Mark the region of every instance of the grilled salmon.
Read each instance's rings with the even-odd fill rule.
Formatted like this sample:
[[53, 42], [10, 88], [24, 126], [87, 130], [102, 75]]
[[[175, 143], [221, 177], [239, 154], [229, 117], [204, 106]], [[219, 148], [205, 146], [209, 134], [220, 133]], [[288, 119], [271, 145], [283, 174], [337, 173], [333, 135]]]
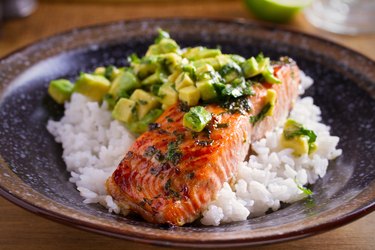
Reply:
[[[166, 223], [179, 226], [195, 221], [207, 207], [209, 203], [215, 199], [217, 193], [223, 186], [224, 182], [234, 183], [236, 177], [238, 164], [244, 160], [250, 149], [251, 142], [258, 140], [264, 136], [266, 132], [271, 130], [284, 121], [298, 95], [299, 77], [299, 68], [292, 62], [274, 64], [274, 75], [281, 80], [283, 84], [257, 84], [253, 86], [254, 94], [241, 100], [248, 108], [239, 112], [231, 112], [230, 108], [217, 104], [210, 104], [204, 107], [213, 114], [213, 119], [205, 130], [199, 133], [188, 130], [183, 125], [182, 120], [187, 108], [179, 103], [170, 107], [150, 126], [149, 130], [141, 135], [134, 143], [114, 172], [108, 179], [106, 183], [107, 191], [117, 202], [122, 207], [128, 207], [133, 211], [139, 214], [147, 221], [162, 224]], [[267, 89], [272, 89], [276, 92], [277, 97], [272, 116], [267, 116], [254, 124], [248, 119], [261, 113], [267, 102]], [[232, 103], [232, 108], [237, 105]]]

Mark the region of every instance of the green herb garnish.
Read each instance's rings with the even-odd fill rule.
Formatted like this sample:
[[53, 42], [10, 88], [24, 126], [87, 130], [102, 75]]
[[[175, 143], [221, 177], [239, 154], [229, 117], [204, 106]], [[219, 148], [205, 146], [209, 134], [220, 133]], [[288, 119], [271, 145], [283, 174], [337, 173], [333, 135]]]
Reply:
[[264, 105], [262, 109], [258, 114], [254, 116], [250, 116], [250, 122], [254, 125], [259, 121], [263, 120], [267, 113], [270, 109], [272, 107], [271, 103], [266, 103], [268, 104]]

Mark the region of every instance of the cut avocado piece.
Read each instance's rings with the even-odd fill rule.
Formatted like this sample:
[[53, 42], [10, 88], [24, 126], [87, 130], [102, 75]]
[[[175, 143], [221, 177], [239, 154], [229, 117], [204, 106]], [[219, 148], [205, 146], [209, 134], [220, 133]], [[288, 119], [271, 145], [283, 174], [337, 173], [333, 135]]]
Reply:
[[176, 53], [179, 51], [179, 47], [177, 43], [172, 39], [168, 38], [163, 38], [156, 44], [154, 44], [150, 46], [146, 53], [146, 56], [164, 54], [173, 52]]
[[156, 120], [163, 112], [161, 109], [153, 109], [142, 118], [141, 120], [127, 124], [127, 126], [131, 132], [138, 134], [141, 134], [148, 130], [148, 125]]
[[196, 71], [197, 76], [198, 75], [201, 75], [208, 72], [213, 72], [214, 70], [214, 68], [209, 64], [204, 64], [200, 66], [199, 66]]
[[71, 95], [73, 91], [74, 86], [69, 80], [63, 79], [58, 79], [50, 82], [48, 89], [49, 94], [57, 103], [62, 104], [66, 101], [69, 100]]
[[159, 88], [159, 92], [158, 95], [160, 96], [160, 100], [163, 105], [164, 109], [174, 104], [178, 101], [178, 94], [174, 88], [169, 84], [164, 84]]
[[178, 91], [183, 88], [186, 87], [190, 86], [194, 86], [194, 82], [190, 77], [188, 73], [184, 72], [182, 72], [177, 78], [175, 82], [176, 90], [178, 90]]
[[100, 75], [104, 76], [106, 69], [105, 67], [98, 67], [94, 70], [94, 74], [99, 75]]
[[267, 89], [266, 98], [266, 103], [270, 103], [270, 108], [268, 110], [265, 114], [265, 116], [272, 116], [274, 113], [275, 106], [277, 95], [276, 91], [273, 89]]
[[312, 153], [317, 150], [317, 146], [315, 142], [317, 135], [311, 130], [306, 129], [303, 125], [289, 118], [285, 123], [282, 136], [281, 138], [281, 142], [284, 147], [288, 147], [294, 149], [294, 154], [298, 156], [302, 154], [308, 153], [308, 154]]
[[183, 119], [183, 126], [192, 130], [196, 132], [200, 132], [205, 128], [207, 124], [211, 121], [212, 117], [211, 113], [201, 106], [196, 106], [191, 108], [190, 108], [189, 112], [185, 113]]
[[196, 83], [197, 89], [199, 90], [201, 99], [204, 101], [208, 101], [213, 99], [217, 97], [217, 93], [214, 86], [213, 85], [210, 80], [204, 80]]
[[132, 90], [140, 87], [140, 84], [138, 78], [132, 73], [128, 71], [124, 71], [126, 72], [121, 72], [114, 80], [109, 90], [109, 94], [110, 94], [115, 97], [117, 97], [121, 96], [125, 92], [127, 93]]
[[208, 64], [212, 66], [215, 70], [219, 70], [221, 66], [217, 58], [202, 58], [204, 59], [200, 59], [196, 61], [194, 61], [192, 62], [193, 66], [195, 66], [197, 68], [206, 64]]
[[308, 137], [306, 136], [298, 136], [291, 139], [287, 139], [283, 136], [281, 136], [281, 140], [280, 141], [282, 146], [286, 148], [290, 148], [294, 150], [293, 154], [297, 155], [295, 156], [300, 156], [304, 154], [307, 154], [309, 151]]
[[181, 56], [175, 53], [169, 53], [161, 55], [160, 56], [161, 59], [163, 64], [168, 67], [169, 72], [172, 72], [180, 66], [182, 60]]
[[131, 65], [134, 70], [135, 74], [141, 79], [143, 79], [152, 74], [155, 72], [158, 66], [156, 63], [157, 62], [146, 61], [148, 62], [142, 62], [140, 63], [136, 62], [132, 62]]
[[167, 79], [169, 81], [167, 82], [173, 83], [175, 82], [177, 78], [181, 73], [183, 71], [179, 70], [175, 70], [172, 74], [169, 75]]
[[74, 86], [74, 91], [82, 94], [88, 97], [92, 100], [94, 101], [98, 101], [102, 100], [103, 96], [107, 93], [110, 87], [110, 81], [103, 76], [99, 75], [95, 75], [86, 73], [82, 73], [77, 80]]
[[260, 73], [260, 71], [258, 63], [254, 57], [252, 57], [250, 58], [241, 64], [242, 69], [245, 77], [248, 78], [252, 77]]
[[184, 102], [186, 102], [188, 106], [194, 106], [198, 104], [200, 97], [200, 93], [198, 89], [194, 86], [187, 86], [189, 87], [185, 87], [179, 90], [179, 99]]
[[210, 49], [203, 47], [200, 46], [200, 47], [187, 48], [185, 52], [183, 53], [183, 57], [184, 57], [190, 60], [198, 60], [198, 59], [214, 57], [218, 55], [221, 55], [221, 51], [218, 49]]
[[131, 96], [130, 99], [136, 102], [136, 107], [138, 118], [138, 119], [142, 119], [149, 111], [160, 106], [160, 104], [157, 98], [151, 94], [141, 89], [136, 89]]
[[156, 70], [155, 73], [154, 73], [146, 78], [142, 81], [142, 85], [148, 85], [161, 84], [167, 82], [167, 76], [164, 72], [160, 70]]
[[132, 100], [125, 98], [120, 98], [120, 99], [115, 106], [112, 112], [112, 116], [117, 120], [127, 123], [131, 122], [135, 110], [136, 102]]

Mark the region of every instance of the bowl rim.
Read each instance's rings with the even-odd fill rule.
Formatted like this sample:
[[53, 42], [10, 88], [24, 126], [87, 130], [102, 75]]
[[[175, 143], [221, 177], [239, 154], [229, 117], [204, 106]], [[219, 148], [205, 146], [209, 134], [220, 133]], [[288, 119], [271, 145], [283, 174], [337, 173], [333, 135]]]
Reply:
[[[370, 196], [373, 200], [362, 202], [353, 210], [347, 209], [346, 213], [334, 220], [330, 220], [320, 224], [305, 228], [301, 231], [293, 231], [277, 235], [255, 238], [231, 239], [211, 240], [213, 239], [199, 240], [174, 239], [170, 238], [165, 241], [161, 241], [156, 238], [149, 237], [145, 234], [133, 235], [107, 228], [82, 220], [52, 211], [32, 202], [26, 198], [15, 194], [4, 186], [0, 179], [0, 196], [29, 211], [55, 221], [85, 230], [110, 236], [134, 241], [142, 243], [148, 243], [165, 246], [204, 247], [219, 247], [256, 245], [274, 243], [301, 238], [320, 233], [333, 229], [351, 222], [375, 211], [375, 181], [370, 184], [371, 188], [360, 193], [355, 197], [366, 196], [365, 191], [370, 192]], [[23, 52], [29, 48], [50, 42], [55, 38], [68, 36], [78, 32], [120, 24], [162, 21], [179, 21], [183, 22], [190, 21], [202, 21], [216, 23], [252, 25], [262, 29], [270, 29], [299, 35], [333, 46], [357, 56], [370, 63], [375, 69], [375, 61], [368, 57], [352, 49], [317, 36], [282, 26], [274, 25], [256, 21], [242, 19], [222, 18], [138, 18], [136, 19], [124, 20], [108, 22], [71, 29], [32, 42], [14, 51], [9, 53], [0, 59], [0, 64], [11, 58], [15, 55]], [[10, 169], [0, 155], [0, 167], [4, 167]], [[51, 201], [52, 200], [39, 193], [45, 199]], [[354, 202], [353, 200], [348, 202]]]

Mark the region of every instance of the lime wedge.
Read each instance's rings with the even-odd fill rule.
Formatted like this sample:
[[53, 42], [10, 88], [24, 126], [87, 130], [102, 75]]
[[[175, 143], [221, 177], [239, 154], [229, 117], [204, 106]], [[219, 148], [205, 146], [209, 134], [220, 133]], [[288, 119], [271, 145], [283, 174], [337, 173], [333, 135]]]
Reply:
[[302, 9], [310, 4], [313, 0], [244, 0], [245, 4], [256, 17], [263, 20], [275, 22], [285, 22], [289, 21], [292, 17]]

